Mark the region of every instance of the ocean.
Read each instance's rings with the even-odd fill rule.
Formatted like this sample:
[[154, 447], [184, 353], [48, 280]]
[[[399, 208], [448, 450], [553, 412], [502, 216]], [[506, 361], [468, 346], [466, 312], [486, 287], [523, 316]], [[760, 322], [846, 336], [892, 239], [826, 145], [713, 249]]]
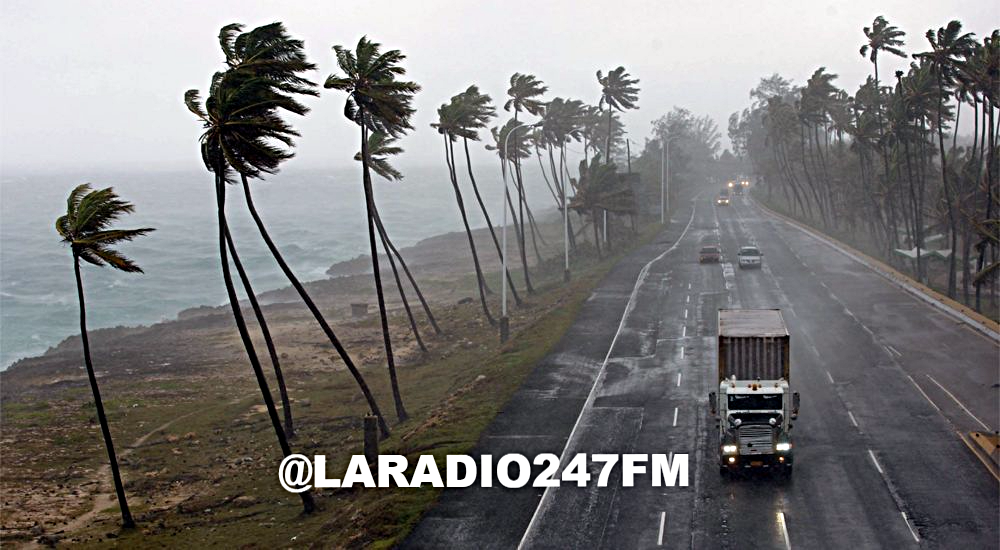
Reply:
[[[78, 306], [70, 252], [54, 230], [54, 220], [65, 211], [66, 196], [74, 186], [88, 181], [96, 188], [111, 186], [136, 209], [118, 225], [124, 228], [154, 227], [157, 231], [119, 248], [143, 268], [144, 274], [130, 274], [83, 264], [89, 328], [144, 325], [175, 318], [180, 310], [203, 305], [220, 305], [227, 301], [219, 267], [215, 202], [211, 174], [204, 171], [181, 171], [57, 173], [3, 172], [0, 178], [0, 371], [21, 358], [40, 354], [69, 336], [79, 333]], [[369, 253], [359, 166], [341, 169], [288, 171], [252, 183], [256, 206], [287, 261], [302, 280], [321, 279], [332, 264]], [[404, 181], [390, 182], [374, 177], [375, 198], [391, 238], [400, 248], [434, 235], [463, 229], [445, 165], [404, 168]], [[257, 292], [288, 286], [247, 214], [241, 186], [230, 186], [227, 201], [228, 218], [241, 256]], [[477, 180], [495, 225], [501, 222], [501, 180], [498, 162], [476, 167]], [[555, 205], [535, 165], [526, 162], [524, 167], [530, 205], [539, 211]], [[461, 162], [460, 181], [473, 228], [485, 226]]]

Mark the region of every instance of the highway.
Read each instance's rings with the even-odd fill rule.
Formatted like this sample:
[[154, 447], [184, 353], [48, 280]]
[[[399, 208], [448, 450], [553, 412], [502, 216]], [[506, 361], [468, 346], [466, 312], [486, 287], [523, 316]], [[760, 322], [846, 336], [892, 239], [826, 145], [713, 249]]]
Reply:
[[[608, 487], [565, 485], [548, 489], [475, 488], [447, 490], [402, 546], [406, 547], [510, 548], [998, 548], [999, 484], [962, 442], [957, 432], [995, 430], [1000, 422], [1000, 351], [995, 341], [920, 300], [853, 259], [739, 196], [729, 207], [715, 207], [710, 190], [686, 201], [657, 242], [634, 251], [600, 284], [563, 340], [539, 366], [485, 433], [475, 452], [485, 454], [550, 452], [567, 458], [577, 453], [688, 453], [690, 486], [652, 488], [647, 480], [623, 489], [617, 467]], [[791, 333], [792, 386], [801, 394], [801, 412], [794, 427], [796, 466], [790, 480], [760, 474], [726, 479], [718, 473], [715, 421], [709, 413], [707, 396], [715, 384], [717, 310], [726, 307], [781, 308]], [[696, 254], [704, 238], [718, 238], [724, 251], [722, 264], [698, 264]], [[739, 270], [734, 252], [752, 242], [763, 250], [761, 269]]]

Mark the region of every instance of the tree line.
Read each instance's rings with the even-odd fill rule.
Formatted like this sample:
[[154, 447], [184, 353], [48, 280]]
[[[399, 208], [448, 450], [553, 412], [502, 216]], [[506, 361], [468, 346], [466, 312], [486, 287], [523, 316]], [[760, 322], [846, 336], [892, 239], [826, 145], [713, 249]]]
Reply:
[[[752, 168], [771, 199], [780, 198], [792, 212], [870, 249], [922, 281], [934, 284], [940, 278], [946, 294], [982, 312], [982, 289], [991, 288], [991, 303], [996, 306], [1000, 221], [998, 217], [998, 93], [1000, 89], [1000, 30], [980, 39], [964, 31], [959, 20], [926, 32], [922, 50], [908, 55], [904, 50], [905, 33], [879, 15], [864, 31], [859, 54], [872, 63], [872, 74], [851, 94], [834, 84], [838, 76], [819, 66], [801, 87], [777, 74], [766, 77], [750, 92], [751, 106], [730, 116], [728, 131], [735, 153]], [[879, 73], [879, 63], [886, 55], [912, 59], [907, 70], [896, 71], [890, 79]], [[971, 118], [972, 136], [961, 133], [962, 114]]]
[[[390, 427], [363, 374], [307, 290], [281, 254], [252, 198], [253, 183], [273, 174], [293, 156], [297, 131], [288, 119], [309, 114], [302, 98], [319, 96], [319, 85], [308, 77], [318, 68], [305, 55], [303, 41], [290, 36], [282, 23], [275, 23], [247, 30], [240, 23], [224, 26], [217, 37], [225, 65], [212, 75], [205, 94], [193, 89], [184, 93], [184, 103], [203, 128], [198, 142], [205, 169], [213, 175], [220, 268], [234, 322], [283, 456], [290, 455], [296, 428], [278, 353], [229, 226], [226, 205], [229, 189], [240, 188], [261, 240], [354, 379], [378, 425], [382, 439], [390, 435]], [[560, 97], [545, 99], [547, 87], [533, 75], [514, 73], [503, 109], [513, 114], [509, 121], [491, 127], [489, 150], [495, 151], [504, 171], [511, 174], [513, 192], [504, 189], [521, 261], [522, 293], [534, 294], [528, 259], [529, 245], [540, 264], [539, 240], [545, 244], [525, 192], [522, 164], [535, 155], [557, 210], [577, 213], [577, 229], [568, 231], [568, 246], [577, 251], [576, 238], [592, 225], [597, 251], [601, 255], [601, 241], [597, 229], [609, 211], [626, 218], [637, 214], [631, 185], [619, 173], [611, 157], [619, 152], [625, 133], [618, 113], [637, 107], [639, 83], [620, 66], [606, 73], [597, 71], [598, 105]], [[411, 331], [421, 349], [426, 351], [416, 309], [438, 335], [443, 331], [399, 250], [394, 246], [374, 198], [372, 173], [390, 181], [404, 177], [391, 160], [403, 152], [397, 141], [412, 130], [413, 98], [421, 86], [406, 79], [405, 55], [362, 36], [355, 47], [333, 46], [338, 71], [322, 81], [324, 89], [345, 94], [343, 116], [358, 127], [359, 149], [352, 158], [361, 163], [368, 239], [383, 343], [397, 422], [409, 418], [398, 382], [380, 269], [379, 246], [388, 260]], [[56, 229], [72, 253], [78, 293], [84, 357], [108, 455], [124, 528], [133, 525], [89, 349], [81, 262], [138, 273], [143, 270], [114, 247], [149, 233], [153, 228], [119, 229], [112, 226], [135, 208], [110, 188], [95, 190], [83, 184], [70, 193], [65, 214], [56, 221]], [[462, 219], [476, 276], [482, 314], [492, 326], [496, 321], [486, 299], [489, 292], [461, 189], [455, 146], [460, 139], [467, 175], [494, 246], [486, 253], [502, 258], [504, 253], [476, 181], [469, 150], [498, 114], [491, 97], [472, 85], [439, 107], [433, 127], [441, 134], [449, 179]], [[238, 297], [237, 278], [245, 293], [266, 349], [266, 357], [257, 349]], [[582, 142], [584, 158], [573, 178], [567, 165], [567, 147]], [[265, 367], [269, 362], [283, 410], [279, 416]], [[299, 493], [306, 514], [316, 509], [310, 492]], [[506, 277], [516, 304], [524, 300], [512, 277]], [[412, 308], [403, 277], [421, 305]]]

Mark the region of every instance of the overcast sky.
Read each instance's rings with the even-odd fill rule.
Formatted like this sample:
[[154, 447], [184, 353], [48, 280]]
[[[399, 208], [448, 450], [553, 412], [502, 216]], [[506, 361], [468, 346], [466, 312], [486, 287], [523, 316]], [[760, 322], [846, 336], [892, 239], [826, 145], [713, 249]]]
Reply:
[[[1000, 2], [987, 0], [852, 2], [830, 1], [550, 1], [329, 1], [315, 2], [189, 1], [149, 2], [0, 0], [0, 91], [0, 166], [7, 168], [200, 168], [197, 143], [200, 127], [181, 102], [187, 88], [204, 89], [223, 59], [217, 41], [219, 27], [235, 21], [254, 26], [282, 20], [293, 36], [304, 39], [309, 56], [320, 68], [313, 78], [319, 83], [334, 70], [332, 44], [354, 45], [362, 34], [407, 54], [408, 77], [424, 86], [416, 101], [415, 131], [404, 140], [406, 155], [401, 164], [439, 163], [441, 145], [430, 125], [438, 105], [474, 82], [501, 103], [512, 72], [534, 73], [550, 87], [549, 94], [597, 102], [599, 93], [594, 71], [622, 66], [641, 80], [640, 109], [624, 116], [629, 131], [638, 143], [649, 134], [650, 121], [677, 105], [714, 117], [724, 136], [728, 115], [748, 104], [748, 91], [764, 75], [777, 72], [801, 84], [820, 65], [841, 76], [837, 83], [852, 93], [872, 68], [857, 52], [864, 39], [861, 29], [881, 14], [906, 32], [907, 52], [926, 50], [925, 31], [957, 18], [979, 37], [1000, 24]], [[307, 118], [293, 122], [301, 132], [297, 157], [288, 166], [307, 168], [348, 164], [358, 146], [358, 129], [342, 117], [343, 94], [323, 91]], [[890, 75], [905, 62], [887, 59], [882, 74]]]

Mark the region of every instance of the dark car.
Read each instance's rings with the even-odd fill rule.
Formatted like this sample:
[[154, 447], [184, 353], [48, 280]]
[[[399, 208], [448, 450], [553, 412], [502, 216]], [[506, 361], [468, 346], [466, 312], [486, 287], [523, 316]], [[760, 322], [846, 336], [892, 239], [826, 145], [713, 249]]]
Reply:
[[701, 247], [699, 254], [699, 263], [716, 263], [720, 262], [722, 257], [720, 247], [713, 245], [706, 245]]

